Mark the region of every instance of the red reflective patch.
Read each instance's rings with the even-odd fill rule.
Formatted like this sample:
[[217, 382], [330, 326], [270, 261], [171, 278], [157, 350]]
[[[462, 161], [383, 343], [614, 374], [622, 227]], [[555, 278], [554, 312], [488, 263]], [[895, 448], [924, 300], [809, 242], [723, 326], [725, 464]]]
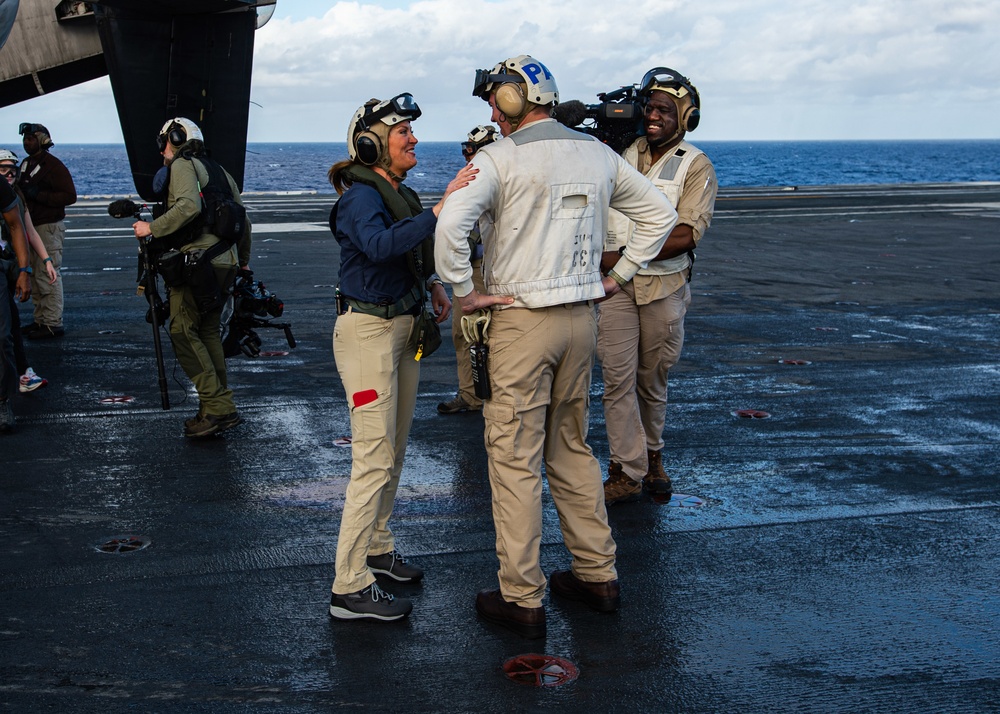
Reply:
[[373, 389], [369, 389], [356, 392], [352, 398], [354, 408], [360, 407], [373, 402], [378, 398], [378, 393]]

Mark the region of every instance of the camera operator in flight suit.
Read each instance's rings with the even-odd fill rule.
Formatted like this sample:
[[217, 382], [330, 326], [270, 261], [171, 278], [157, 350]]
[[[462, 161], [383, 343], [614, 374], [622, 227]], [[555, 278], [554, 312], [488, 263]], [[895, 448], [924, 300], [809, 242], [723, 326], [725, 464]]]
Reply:
[[[203, 161], [206, 155], [203, 135], [199, 127], [189, 119], [179, 117], [166, 121], [157, 137], [157, 143], [169, 173], [163, 213], [150, 222], [138, 221], [133, 224], [135, 236], [141, 240], [151, 236], [154, 253], [172, 249], [180, 251], [176, 265], [183, 261], [186, 275], [207, 274], [209, 284], [213, 273], [217, 282], [214, 300], [206, 300], [194, 286], [191, 277], [169, 287], [169, 333], [178, 361], [195, 386], [199, 396], [199, 411], [194, 417], [185, 421], [184, 436], [203, 437], [229, 429], [241, 423], [227, 380], [224, 352], [220, 334], [220, 323], [224, 300], [234, 280], [237, 266], [247, 267], [250, 255], [251, 229], [247, 219], [243, 236], [233, 246], [227, 246], [205, 226], [201, 193], [211, 179]], [[238, 187], [226, 171], [225, 176], [234, 200], [242, 204]], [[212, 271], [198, 270], [206, 259], [210, 261]], [[160, 270], [166, 282], [170, 280], [161, 261]]]
[[[563, 126], [549, 116], [559, 94], [552, 74], [537, 60], [523, 54], [477, 73], [473, 94], [487, 101], [504, 138], [480, 149], [470, 165], [479, 170], [476, 180], [451, 195], [444, 205], [436, 229], [435, 259], [440, 277], [451, 284], [458, 305], [466, 315], [492, 309], [488, 329], [490, 397], [483, 407], [499, 571], [499, 589], [479, 592], [475, 607], [482, 618], [533, 639], [545, 635], [545, 578], [539, 562], [542, 527], [542, 469], [543, 463], [565, 543], [572, 556], [572, 569], [552, 573], [552, 592], [604, 612], [617, 610], [620, 600], [613, 541], [603, 500], [600, 467], [586, 441], [591, 375], [596, 346], [595, 301], [614, 293], [657, 254], [677, 215], [665, 196], [609, 148], [592, 137]], [[609, 204], [634, 219], [638, 225], [613, 269], [602, 280], [600, 260]], [[468, 234], [485, 212], [494, 229], [484, 239], [485, 295], [474, 289]]]
[[[438, 412], [442, 414], [454, 414], [467, 411], [479, 411], [482, 407], [482, 400], [475, 395], [473, 371], [469, 349], [462, 327], [462, 312], [454, 309], [452, 323], [452, 339], [456, 355], [459, 390], [455, 398], [437, 405]], [[482, 274], [483, 236], [482, 232], [491, 228], [487, 220], [476, 224], [469, 236], [469, 246], [472, 253], [473, 282], [477, 291], [485, 293]], [[478, 125], [468, 133], [468, 140], [462, 143], [462, 154], [467, 164], [471, 161], [480, 148], [495, 141], [497, 137], [496, 129], [492, 126]]]
[[[668, 372], [679, 360], [684, 338], [684, 317], [691, 298], [689, 285], [695, 248], [711, 222], [718, 185], [713, 165], [703, 152], [683, 139], [687, 132], [695, 129], [700, 119], [700, 96], [686, 77], [671, 69], [659, 67], [649, 71], [640, 83], [639, 96], [644, 102], [644, 134], [625, 150], [622, 158], [647, 176], [671, 201], [680, 218], [657, 256], [615, 295], [599, 306], [598, 358], [602, 366], [604, 389], [603, 404], [610, 451], [609, 476], [604, 485], [606, 504], [638, 500], [643, 488], [659, 499], [670, 499], [673, 484], [662, 467], [663, 434], [666, 416]], [[611, 271], [635, 226], [626, 216], [611, 210], [601, 270]]]

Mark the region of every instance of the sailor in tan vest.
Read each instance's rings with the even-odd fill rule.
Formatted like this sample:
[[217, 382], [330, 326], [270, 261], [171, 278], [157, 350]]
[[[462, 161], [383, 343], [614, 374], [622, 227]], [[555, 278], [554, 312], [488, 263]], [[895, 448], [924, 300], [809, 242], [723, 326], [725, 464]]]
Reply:
[[[679, 219], [656, 258], [641, 270], [617, 293], [599, 306], [598, 358], [602, 366], [605, 387], [603, 402], [610, 453], [609, 475], [603, 486], [607, 505], [637, 500], [644, 488], [658, 498], [670, 499], [673, 486], [662, 465], [663, 437], [666, 415], [668, 371], [678, 362], [684, 339], [684, 318], [691, 299], [690, 282], [695, 249], [710, 224], [718, 187], [713, 164], [703, 152], [683, 139], [687, 132], [697, 128], [700, 118], [700, 96], [689, 79], [671, 69], [659, 67], [647, 72], [638, 91], [645, 105], [643, 123], [645, 131], [623, 154], [624, 159], [647, 177], [672, 201]], [[602, 259], [603, 272], [614, 267], [635, 225], [627, 218], [612, 209]]]

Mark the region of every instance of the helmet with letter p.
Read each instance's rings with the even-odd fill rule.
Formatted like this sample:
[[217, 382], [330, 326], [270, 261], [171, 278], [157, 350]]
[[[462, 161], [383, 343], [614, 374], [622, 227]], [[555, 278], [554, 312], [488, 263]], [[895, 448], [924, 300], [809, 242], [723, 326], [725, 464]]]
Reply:
[[493, 95], [496, 108], [505, 115], [507, 119], [515, 128], [529, 111], [538, 106], [555, 106], [559, 100], [558, 88], [551, 72], [539, 61], [528, 55], [520, 55], [499, 63], [491, 70], [477, 70], [473, 94], [487, 101]]

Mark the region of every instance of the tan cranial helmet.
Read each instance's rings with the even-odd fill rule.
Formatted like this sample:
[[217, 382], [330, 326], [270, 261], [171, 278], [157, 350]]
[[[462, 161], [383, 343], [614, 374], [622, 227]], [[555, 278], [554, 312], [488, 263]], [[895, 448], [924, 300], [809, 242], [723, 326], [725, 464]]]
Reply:
[[648, 71], [644, 76], [639, 87], [639, 95], [647, 102], [652, 91], [660, 91], [666, 93], [676, 105], [678, 119], [679, 131], [687, 132], [696, 129], [700, 121], [700, 96], [697, 89], [686, 77], [675, 70], [664, 67], [657, 67]]

